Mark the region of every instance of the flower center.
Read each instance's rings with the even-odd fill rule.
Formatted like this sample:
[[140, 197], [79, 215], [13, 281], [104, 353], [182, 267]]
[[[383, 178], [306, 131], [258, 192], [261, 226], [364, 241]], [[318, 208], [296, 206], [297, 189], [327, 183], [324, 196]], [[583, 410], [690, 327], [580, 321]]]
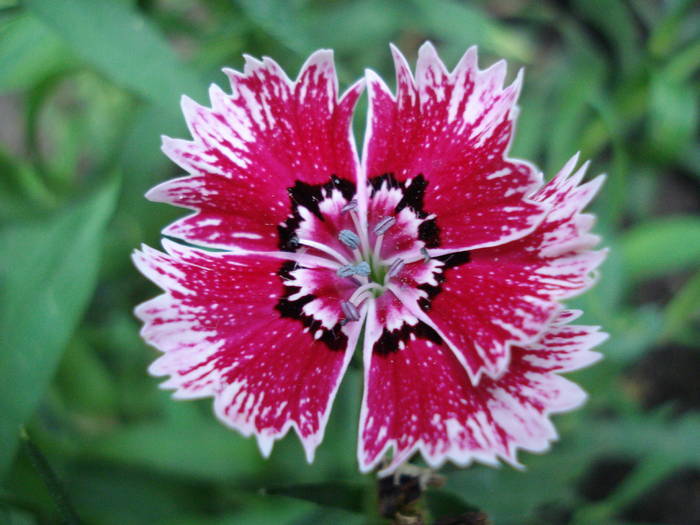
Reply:
[[[362, 210], [355, 198], [355, 187], [347, 181], [334, 177], [327, 184], [314, 186], [298, 183], [288, 189], [292, 210], [287, 220], [279, 225], [280, 249], [294, 253], [297, 265], [288, 272], [287, 277], [280, 275], [285, 283], [286, 299], [298, 305], [307, 300], [309, 306], [300, 305], [302, 320], [314, 330], [317, 325], [328, 331], [338, 322], [340, 326], [360, 319], [360, 308], [365, 301], [377, 299], [394, 286], [410, 278], [404, 269], [408, 264], [431, 259], [427, 249], [438, 246], [435, 216], [422, 211], [422, 193], [425, 187], [422, 175], [405, 182], [397, 182], [391, 175], [374, 178], [369, 181], [367, 206]], [[319, 263], [336, 274], [335, 281], [323, 281], [310, 268]], [[293, 312], [284, 304], [279, 308], [292, 316]]]

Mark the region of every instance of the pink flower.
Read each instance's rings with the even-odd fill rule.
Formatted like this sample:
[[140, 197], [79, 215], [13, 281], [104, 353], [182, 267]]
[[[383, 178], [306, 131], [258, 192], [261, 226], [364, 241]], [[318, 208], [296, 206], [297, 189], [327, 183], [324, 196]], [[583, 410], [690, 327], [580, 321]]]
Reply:
[[[195, 210], [163, 231], [199, 248], [164, 240], [165, 254], [147, 247], [133, 255], [139, 269], [166, 292], [138, 307], [144, 339], [164, 353], [150, 368], [178, 398], [214, 397], [214, 409], [221, 421], [247, 436], [254, 434], [264, 455], [293, 426], [311, 462], [321, 440], [334, 396], [363, 331], [364, 391], [357, 454], [362, 471], [370, 470], [392, 450], [388, 473], [419, 450], [431, 466], [450, 460], [463, 466], [474, 460], [492, 464], [501, 459], [517, 465], [516, 450], [544, 451], [557, 435], [547, 416], [581, 405], [586, 394], [557, 373], [584, 367], [599, 357], [590, 349], [606, 337], [594, 327], [569, 324], [579, 314], [564, 309], [560, 301], [588, 289], [605, 251], [592, 251], [599, 238], [589, 233], [594, 218], [581, 212], [602, 184], [602, 176], [582, 184], [586, 165], [574, 172], [578, 157], [572, 158], [546, 186], [532, 164], [508, 158], [521, 79], [504, 88], [505, 62], [479, 71], [475, 47], [470, 49], [450, 73], [428, 43], [420, 49], [415, 78], [401, 53], [392, 47], [397, 74], [396, 96], [373, 71], [339, 97], [331, 51], [317, 51], [307, 60], [297, 80], [292, 82], [273, 60], [247, 58], [244, 73], [228, 70], [232, 95], [212, 85], [210, 109], [183, 97], [183, 108], [193, 141], [164, 138], [163, 150], [190, 175], [155, 186], [147, 198]], [[353, 110], [366, 82], [370, 104], [361, 163], [350, 128]]]

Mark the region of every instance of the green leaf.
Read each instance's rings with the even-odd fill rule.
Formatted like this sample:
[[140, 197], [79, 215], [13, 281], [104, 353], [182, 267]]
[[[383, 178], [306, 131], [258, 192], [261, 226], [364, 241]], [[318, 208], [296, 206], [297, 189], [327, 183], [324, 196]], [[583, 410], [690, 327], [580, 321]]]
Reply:
[[696, 132], [698, 121], [697, 93], [693, 90], [689, 82], [680, 82], [664, 72], [659, 72], [652, 78], [650, 93], [649, 136], [652, 152], [662, 160], [670, 161], [690, 148]]
[[56, 193], [66, 190], [91, 174], [109, 171], [111, 161], [119, 147], [131, 113], [133, 98], [93, 72], [84, 70], [55, 76], [28, 92], [25, 98], [27, 122], [26, 137], [30, 156], [49, 184], [56, 189]]
[[604, 501], [577, 509], [572, 520], [572, 525], [586, 525], [592, 523], [607, 523], [619, 510], [632, 503], [668, 475], [681, 466], [680, 462], [670, 461], [665, 457], [652, 452], [643, 458], [630, 475], [626, 477]]
[[5, 508], [5, 505], [0, 505], [0, 522], [7, 525], [35, 525], [36, 523], [35, 519], [27, 512], [19, 509]]
[[17, 445], [19, 427], [30, 417], [48, 385], [63, 350], [81, 317], [95, 286], [104, 228], [113, 211], [118, 185], [114, 179], [90, 199], [45, 220], [6, 227], [0, 233], [0, 243], [3, 247], [0, 257], [0, 331], [3, 335], [0, 356], [0, 439], [0, 475], [4, 475]]
[[697, 444], [700, 440], [700, 415], [691, 412], [681, 417], [672, 418], [660, 410], [638, 414], [629, 414], [622, 418], [596, 420], [594, 424], [579, 427], [577, 438], [593, 448], [598, 448], [625, 456], [636, 458], [650, 457], [651, 451], [657, 457], [662, 457], [669, 463], [683, 463], [692, 467], [700, 465], [700, 457], [697, 453]]
[[[330, 2], [321, 9], [309, 10], [309, 22], [314, 29], [312, 33], [314, 41], [330, 47], [359, 65], [357, 71], [362, 71], [361, 67], [367, 67], [373, 64], [366, 60], [375, 53], [383, 58], [388, 58], [387, 36], [392, 35], [399, 29], [404, 21], [406, 13], [405, 5], [395, 1], [384, 2], [381, 9], [377, 9], [374, 0], [359, 0], [352, 2]], [[343, 26], [343, 31], [338, 31], [339, 26]], [[365, 62], [360, 64], [358, 59]], [[371, 12], [372, 16], [367, 15]]]
[[116, 83], [166, 107], [177, 108], [177, 100], [183, 92], [193, 96], [202, 94], [204, 86], [196, 74], [181, 62], [168, 45], [166, 41], [150, 23], [127, 3], [107, 0], [26, 0], [27, 7], [58, 34], [76, 54], [91, 64]]
[[551, 88], [552, 78], [547, 75], [544, 79], [540, 78], [535, 79], [529, 78], [524, 87], [519, 106], [521, 111], [517, 121], [517, 126], [510, 152], [510, 157], [532, 159], [537, 158], [546, 136], [547, 122], [547, 109], [551, 101]]
[[66, 481], [71, 490], [71, 495], [77, 509], [88, 518], [90, 524], [117, 525], [174, 524], [180, 517], [192, 514], [207, 506], [212, 507], [211, 489], [199, 490], [177, 478], [153, 475], [145, 475], [140, 471], [118, 465], [110, 465], [106, 471], [104, 464], [90, 464], [82, 461], [69, 470], [70, 476]]
[[684, 216], [679, 216], [644, 222], [623, 236], [621, 246], [626, 268], [631, 279], [637, 281], [669, 274], [696, 266], [700, 263], [700, 217]]
[[313, 33], [309, 31], [308, 21], [300, 10], [299, 1], [275, 0], [238, 0], [240, 5], [249, 19], [289, 49], [301, 55], [307, 55], [315, 47], [312, 42]]
[[114, 369], [108, 369], [99, 357], [95, 349], [86, 342], [85, 338], [75, 337], [68, 346], [61, 361], [54, 384], [59, 388], [63, 399], [69, 400], [71, 409], [90, 415], [108, 415], [115, 412], [118, 398], [114, 380]]
[[624, 137], [622, 133], [622, 125], [620, 116], [613, 105], [602, 99], [593, 98], [590, 104], [593, 109], [598, 113], [609, 138], [612, 148], [612, 164], [605, 187], [600, 198], [599, 219], [610, 227], [619, 222], [626, 208], [629, 197], [629, 191], [626, 182], [628, 177], [630, 161], [630, 156], [626, 150]]
[[453, 49], [457, 50], [460, 56], [471, 44], [476, 44], [498, 56], [527, 63], [533, 59], [534, 51], [530, 41], [512, 30], [507, 30], [489, 16], [483, 10], [472, 3], [458, 2], [451, 0], [414, 0], [410, 3], [417, 5], [417, 21], [436, 35], [450, 43]]
[[661, 21], [657, 22], [652, 28], [652, 32], [648, 40], [648, 45], [649, 49], [653, 55], [658, 57], [666, 55], [670, 53], [683, 35], [681, 28], [682, 24], [688, 20], [688, 10], [692, 8], [695, 0], [681, 0], [668, 3], [668, 10]]
[[[334, 6], [327, 10], [314, 12], [303, 8], [303, 2], [282, 0], [238, 0], [240, 5], [248, 19], [276, 41], [293, 52], [299, 57], [305, 58], [316, 49], [333, 43], [334, 39], [326, 39], [322, 28], [319, 32], [319, 27], [331, 28], [336, 27], [334, 19]], [[341, 63], [336, 63], [337, 76], [344, 82], [354, 82], [357, 75], [348, 73]], [[283, 67], [288, 65], [282, 62]], [[373, 24], [377, 23], [376, 19]]]
[[0, 198], [0, 220], [5, 221], [19, 220], [21, 218], [25, 218], [36, 212], [37, 208], [41, 209], [50, 208], [54, 204], [54, 198], [45, 185], [36, 169], [31, 164], [24, 162], [19, 158], [10, 156], [0, 148]]
[[623, 69], [632, 66], [637, 60], [640, 48], [633, 13], [625, 2], [610, 2], [606, 0], [575, 0], [575, 8], [579, 15], [590, 20], [592, 24], [598, 28], [612, 44], [616, 52], [619, 63]]
[[700, 420], [694, 413], [678, 419], [669, 419], [660, 411], [641, 415], [629, 414], [626, 418], [600, 420], [580, 429], [579, 439], [593, 449], [605, 450], [607, 456], [617, 455], [639, 460], [636, 468], [604, 501], [578, 509], [572, 524], [583, 525], [590, 523], [609, 523], [610, 519], [629, 503], [641, 497], [654, 485], [660, 482], [672, 471], [682, 465], [691, 468], [698, 465], [697, 443], [700, 438]]
[[364, 517], [337, 509], [326, 507], [319, 507], [310, 502], [285, 497], [246, 493], [240, 493], [229, 495], [227, 499], [237, 510], [215, 517], [198, 515], [189, 517], [181, 517], [176, 520], [169, 520], [162, 525], [209, 525], [237, 525], [241, 524], [262, 525], [297, 525], [337, 523], [345, 525], [358, 525], [368, 523]]
[[599, 99], [602, 88], [606, 65], [597, 52], [594, 44], [588, 35], [575, 24], [565, 21], [559, 27], [566, 47], [559, 60], [546, 74], [554, 77], [553, 96], [547, 114], [548, 129], [552, 131], [546, 135], [548, 139], [545, 149], [547, 156], [545, 169], [547, 173], [555, 174], [569, 158], [582, 147], [581, 129], [591, 114], [590, 102]]
[[211, 414], [201, 415], [195, 403], [167, 400], [168, 417], [154, 422], [137, 425], [133, 424], [93, 443], [86, 451], [86, 456], [105, 461], [198, 479], [214, 481], [250, 479], [260, 469], [263, 462], [254, 440], [244, 438], [223, 426]]
[[61, 518], [61, 521], [67, 525], [80, 525], [81, 521], [77, 514], [65, 488], [64, 484], [57, 475], [46, 457], [39, 447], [32, 440], [23, 428], [20, 432], [22, 442], [26, 453], [29, 457], [35, 469], [51, 496]]
[[285, 486], [267, 488], [264, 492], [274, 495], [281, 495], [312, 502], [320, 505], [338, 508], [352, 512], [363, 513], [363, 506], [365, 487], [361, 484], [349, 482], [324, 482], [322, 483], [316, 483]]
[[166, 521], [167, 525], [236, 525], [243, 524], [266, 525], [295, 525], [299, 523], [308, 523], [304, 518], [312, 512], [314, 508], [312, 504], [296, 501], [281, 501], [275, 500], [256, 504], [248, 504], [237, 512], [211, 518], [200, 515], [179, 518], [175, 521]]
[[554, 450], [543, 456], [521, 455], [518, 459], [525, 464], [527, 470], [523, 472], [504, 466], [497, 470], [486, 466], [474, 465], [467, 469], [458, 470], [450, 474], [448, 484], [449, 490], [462, 495], [476, 505], [496, 523], [503, 525], [521, 525], [526, 522], [525, 517], [532, 516], [537, 508], [547, 502], [569, 503], [574, 497], [572, 483], [591, 461], [593, 450], [585, 447], [577, 447], [568, 434]]
[[0, 40], [2, 44], [0, 48], [0, 92], [25, 89], [33, 85], [40, 80], [70, 66], [72, 59], [58, 37], [40, 21], [35, 17], [28, 14], [22, 14], [13, 18], [0, 22]]
[[[697, 273], [694, 277], [690, 279], [680, 291], [674, 296], [666, 307], [664, 314], [665, 319], [664, 336], [676, 338], [681, 336], [693, 321], [700, 326], [700, 273]], [[689, 334], [688, 339], [698, 341]]]
[[446, 490], [439, 490], [431, 489], [425, 492], [424, 497], [431, 515], [434, 519], [455, 517], [468, 512], [479, 512], [478, 508], [464, 501], [461, 496]]

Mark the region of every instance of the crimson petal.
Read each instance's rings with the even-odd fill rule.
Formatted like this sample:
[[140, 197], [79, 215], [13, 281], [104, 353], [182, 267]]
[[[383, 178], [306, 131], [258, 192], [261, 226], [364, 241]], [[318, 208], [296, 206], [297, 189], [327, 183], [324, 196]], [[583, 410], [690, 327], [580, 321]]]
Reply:
[[501, 459], [518, 466], [517, 449], [539, 452], [546, 450], [557, 434], [549, 419], [550, 414], [570, 410], [582, 404], [586, 397], [580, 387], [556, 374], [587, 366], [601, 356], [590, 349], [607, 338], [596, 327], [567, 325], [576, 315], [572, 312], [564, 312], [537, 343], [513, 350], [513, 358], [507, 372], [498, 379], [484, 378], [478, 386], [473, 385], [464, 369], [447, 346], [434, 338], [408, 337], [403, 348], [390, 353], [380, 354], [371, 350], [379, 335], [381, 324], [374, 309], [369, 308], [365, 339], [365, 392], [362, 409], [358, 455], [362, 471], [372, 470], [391, 449], [392, 457], [382, 470], [382, 474], [391, 472], [418, 450], [430, 466], [438, 467], [449, 459], [462, 467], [474, 461], [494, 465]]
[[424, 210], [437, 215], [441, 243], [434, 255], [501, 244], [521, 237], [532, 231], [542, 218], [546, 206], [526, 198], [527, 194], [541, 184], [540, 174], [528, 163], [507, 158], [517, 111], [515, 104], [520, 90], [521, 75], [508, 87], [502, 87], [505, 76], [505, 62], [500, 62], [482, 72], [477, 65], [476, 47], [469, 49], [452, 73], [448, 72], [432, 46], [428, 43], [420, 48], [415, 80], [402, 54], [392, 46], [397, 78], [397, 93], [394, 97], [384, 82], [372, 70], [366, 74], [370, 104], [363, 156], [363, 176], [369, 179], [390, 173], [400, 182], [423, 175], [428, 181], [424, 199]]
[[527, 344], [536, 340], [561, 308], [559, 301], [585, 291], [595, 282], [594, 270], [601, 264], [607, 252], [591, 250], [600, 239], [590, 233], [593, 217], [581, 212], [602, 185], [603, 176], [581, 185], [587, 165], [572, 174], [579, 157], [575, 155], [553, 179], [531, 197], [551, 208], [538, 228], [527, 237], [499, 246], [469, 252], [469, 262], [449, 269], [448, 257], [438, 292], [430, 303], [427, 313], [436, 330], [449, 342], [476, 382], [483, 372], [497, 378], [508, 366], [511, 344]]
[[358, 159], [350, 124], [355, 104], [363, 89], [363, 81], [357, 82], [337, 101], [337, 80], [331, 51], [321, 50], [310, 56], [295, 82], [290, 81], [278, 64], [266, 57], [262, 62], [247, 56], [244, 72], [225, 70], [231, 81], [232, 94], [227, 94], [214, 84], [210, 89], [211, 108], [202, 106], [183, 96], [182, 107], [194, 141], [163, 137], [163, 150], [171, 159], [188, 172], [190, 176], [165, 182], [148, 192], [148, 199], [194, 209], [195, 213], [168, 226], [162, 233], [205, 246], [220, 248], [240, 247], [258, 250], [274, 250], [278, 248], [277, 227], [290, 213], [288, 190], [297, 181], [309, 184], [325, 184], [332, 175], [354, 183], [357, 176]]
[[153, 375], [170, 377], [162, 386], [175, 391], [175, 398], [214, 397], [214, 411], [224, 423], [247, 436], [255, 434], [263, 455], [269, 455], [274, 441], [283, 437], [292, 426], [302, 441], [308, 460], [312, 461], [315, 449], [321, 441], [331, 405], [357, 341], [362, 322], [349, 323], [331, 334], [343, 344], [329, 346], [321, 336], [329, 325], [337, 323], [344, 292], [336, 290], [334, 299], [327, 281], [335, 275], [333, 270], [321, 268], [301, 268], [299, 273], [293, 270], [291, 289], [305, 296], [304, 285], [315, 291], [323, 286], [323, 299], [317, 306], [320, 321], [304, 324], [301, 319], [308, 314], [315, 315], [314, 304], [307, 299], [299, 304], [298, 319], [285, 315], [284, 308], [295, 300], [282, 278], [291, 278], [282, 268], [288, 263], [270, 256], [246, 252], [211, 253], [164, 241], [168, 254], [146, 247], [134, 254], [135, 265], [166, 292], [139, 306], [135, 313], [144, 323], [141, 336], [164, 354], [149, 367]]

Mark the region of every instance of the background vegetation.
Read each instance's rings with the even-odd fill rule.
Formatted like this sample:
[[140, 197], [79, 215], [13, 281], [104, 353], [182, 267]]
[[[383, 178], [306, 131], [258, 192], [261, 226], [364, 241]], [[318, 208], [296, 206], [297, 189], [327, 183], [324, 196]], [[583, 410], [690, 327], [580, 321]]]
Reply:
[[[344, 87], [370, 67], [393, 79], [388, 43], [396, 42], [413, 62], [418, 44], [431, 38], [451, 66], [472, 43], [480, 46], [482, 66], [507, 57], [511, 76], [522, 65], [527, 69], [514, 155], [536, 161], [550, 177], [577, 149], [593, 161], [590, 173], [608, 172], [609, 179], [595, 208], [610, 255], [597, 288], [576, 302], [586, 310], [586, 322], [603, 325], [612, 337], [603, 347], [605, 361], [574, 376], [592, 395], [584, 410], [555, 418], [562, 438], [546, 456], [522, 455], [527, 472], [476, 466], [466, 469], [444, 468], [448, 483], [427, 500], [434, 515], [457, 513], [469, 503], [485, 510], [497, 524], [700, 524], [700, 226], [700, 154], [697, 131], [700, 78], [700, 12], [692, 0], [458, 1], [454, 0], [332, 1], [311, 0], [0, 0], [0, 476], [0, 523], [30, 525], [71, 520], [69, 498], [83, 523], [106, 525], [217, 525], [232, 524], [377, 523], [374, 479], [358, 474], [354, 453], [361, 388], [360, 370], [352, 369], [344, 383], [316, 462], [309, 467], [295, 438], [278, 443], [269, 461], [262, 460], [253, 442], [223, 428], [211, 415], [210, 402], [172, 402], [145, 370], [157, 353], [140, 340], [132, 308], [157, 292], [131, 265], [128, 253], [142, 242], [158, 245], [160, 228], [184, 212], [142, 198], [150, 186], [180, 173], [159, 151], [160, 135], [187, 136], [177, 99], [184, 92], [205, 103], [208, 83], [227, 84], [221, 66], [242, 67], [242, 53], [272, 56], [293, 76], [311, 50], [333, 47]], [[23, 424], [32, 440], [19, 436]]]

